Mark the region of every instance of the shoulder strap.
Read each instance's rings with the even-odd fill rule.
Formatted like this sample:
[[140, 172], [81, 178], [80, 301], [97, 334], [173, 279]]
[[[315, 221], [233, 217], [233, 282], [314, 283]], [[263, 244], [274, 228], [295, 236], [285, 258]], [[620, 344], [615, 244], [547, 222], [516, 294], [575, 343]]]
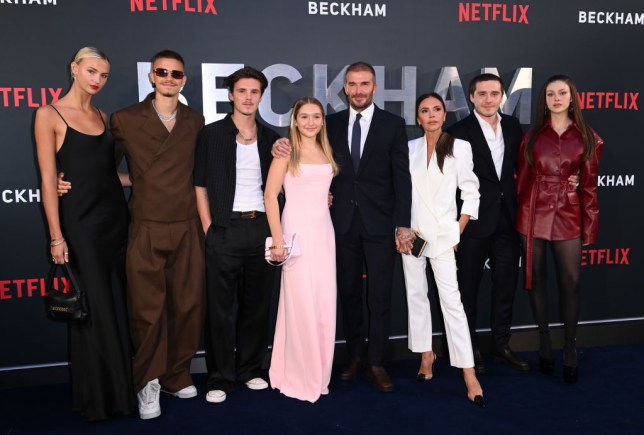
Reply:
[[67, 127], [69, 127], [69, 125], [65, 119], [62, 115], [56, 108], [52, 103], [51, 106], [61, 118], [63, 120]]
[[97, 112], [98, 112], [99, 116], [101, 119], [105, 128], [107, 128], [107, 125], [105, 119], [104, 119], [100, 110], [101, 109], [96, 108]]

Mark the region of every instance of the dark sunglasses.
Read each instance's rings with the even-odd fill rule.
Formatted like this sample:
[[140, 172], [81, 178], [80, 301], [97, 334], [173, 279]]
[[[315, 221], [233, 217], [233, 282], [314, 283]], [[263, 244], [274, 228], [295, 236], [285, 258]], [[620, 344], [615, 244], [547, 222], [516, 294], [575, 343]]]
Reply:
[[162, 68], [157, 68], [152, 71], [154, 72], [156, 76], [164, 78], [168, 76], [169, 73], [173, 79], [178, 79], [176, 80], [182, 79], [185, 75], [186, 74], [182, 71], [174, 70], [169, 71], [168, 69]]

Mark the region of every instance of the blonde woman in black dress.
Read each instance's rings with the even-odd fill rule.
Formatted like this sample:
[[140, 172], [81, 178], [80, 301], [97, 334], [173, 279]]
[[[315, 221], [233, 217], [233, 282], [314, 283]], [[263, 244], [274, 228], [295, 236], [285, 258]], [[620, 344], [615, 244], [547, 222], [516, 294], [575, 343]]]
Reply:
[[[86, 293], [89, 315], [84, 321], [69, 322], [69, 341], [73, 398], [73, 408], [89, 420], [103, 420], [114, 415], [131, 413], [135, 408], [135, 395], [132, 388], [130, 346], [125, 307], [124, 260], [127, 237], [128, 214], [124, 194], [116, 171], [114, 143], [107, 127], [105, 113], [92, 105], [92, 97], [103, 88], [109, 76], [110, 64], [105, 54], [92, 47], [84, 47], [78, 51], [70, 65], [72, 83], [67, 95], [49, 106], [39, 108], [36, 114], [34, 130], [41, 181], [42, 198], [50, 235], [50, 253], [53, 263], [69, 262], [76, 273], [81, 287]], [[57, 172], [63, 172], [66, 178], [75, 188], [60, 199], [57, 194]]]

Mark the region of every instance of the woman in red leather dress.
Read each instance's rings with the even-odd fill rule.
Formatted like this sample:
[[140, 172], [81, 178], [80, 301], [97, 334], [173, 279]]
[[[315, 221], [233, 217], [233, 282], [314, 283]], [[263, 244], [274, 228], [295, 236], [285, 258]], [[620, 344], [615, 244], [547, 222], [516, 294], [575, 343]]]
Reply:
[[[523, 242], [526, 276], [526, 288], [531, 289], [530, 294], [532, 309], [540, 334], [539, 368], [543, 374], [554, 374], [554, 363], [548, 323], [546, 277], [546, 248], [549, 244], [555, 260], [564, 328], [563, 372], [564, 382], [571, 384], [576, 383], [578, 378], [578, 363], [575, 343], [579, 312], [581, 247], [595, 242], [598, 228], [597, 177], [603, 141], [584, 121], [578, 102], [576, 86], [567, 76], [556, 75], [547, 80], [540, 94], [535, 125], [525, 135], [518, 154], [517, 177], [518, 202], [517, 227]], [[580, 177], [578, 186], [568, 183], [568, 176], [576, 174]]]

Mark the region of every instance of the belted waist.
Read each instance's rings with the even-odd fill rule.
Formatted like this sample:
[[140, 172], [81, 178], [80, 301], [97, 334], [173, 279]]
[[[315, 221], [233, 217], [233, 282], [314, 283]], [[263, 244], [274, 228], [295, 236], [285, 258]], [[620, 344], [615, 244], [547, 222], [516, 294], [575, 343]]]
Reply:
[[539, 181], [543, 182], [560, 183], [558, 182], [564, 183], [568, 183], [568, 180], [569, 176], [549, 175], [545, 175], [537, 174], [536, 176], [536, 180]]
[[252, 211], [233, 211], [231, 215], [231, 219], [255, 219], [266, 214], [262, 211], [250, 210]]

